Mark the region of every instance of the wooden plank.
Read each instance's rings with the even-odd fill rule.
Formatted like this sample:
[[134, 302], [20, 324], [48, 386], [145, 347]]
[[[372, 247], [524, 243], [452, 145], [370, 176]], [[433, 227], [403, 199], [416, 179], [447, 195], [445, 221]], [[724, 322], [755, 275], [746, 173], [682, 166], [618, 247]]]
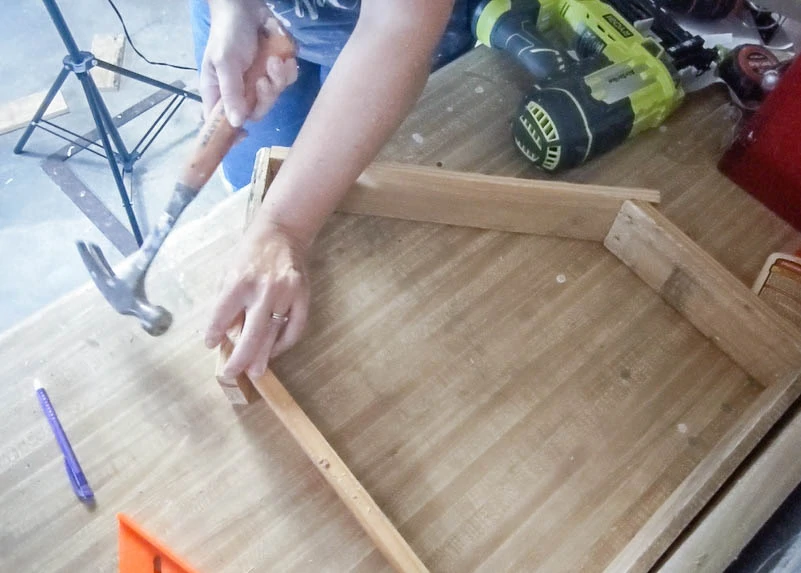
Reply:
[[759, 383], [767, 387], [794, 377], [801, 367], [801, 332], [767, 305], [652, 206], [640, 202], [626, 201], [605, 241], [605, 246], [697, 328], [714, 342]]
[[259, 395], [249, 378], [243, 373], [233, 379], [225, 376], [223, 370], [233, 351], [234, 345], [226, 336], [220, 346], [215, 374], [217, 380], [225, 395], [232, 404], [237, 405], [247, 405], [256, 401], [259, 399]]
[[[653, 566], [720, 488], [801, 393], [801, 376], [795, 376], [773, 384], [762, 393], [715, 448], [707, 454], [690, 475], [638, 532], [632, 540], [616, 557], [607, 570], [612, 571], [648, 571]], [[747, 540], [734, 537], [723, 551], [744, 546]], [[703, 567], [705, 571], [716, 569]], [[711, 523], [704, 527], [712, 527]]]
[[[714, 497], [703, 513], [675, 544], [660, 565], [659, 570], [665, 573], [692, 573], [711, 570], [723, 570], [735, 560], [742, 549], [757, 533], [801, 481], [801, 458], [798, 454], [798, 445], [801, 441], [801, 403], [797, 400], [779, 422], [739, 468], [735, 474]], [[751, 289], [773, 309], [788, 320], [797, 321], [801, 317], [796, 308], [788, 308], [784, 300], [775, 300], [764, 287], [772, 276], [771, 270], [778, 260], [786, 260], [801, 265], [801, 258], [781, 253], [773, 253], [768, 258]], [[787, 289], [791, 295], [795, 290]], [[720, 536], [722, 530], [727, 534]]]
[[[124, 36], [120, 34], [115, 35], [109, 34], [97, 34], [92, 38], [91, 51], [96, 58], [117, 66], [122, 66], [124, 55], [125, 41]], [[93, 67], [90, 72], [97, 86], [100, 91], [115, 91], [119, 90], [120, 84], [120, 75], [115, 72], [98, 67]]]
[[[578, 184], [458, 172], [429, 167], [377, 162], [368, 167], [337, 208], [342, 213], [379, 216], [460, 226], [588, 240], [603, 241], [623, 202], [632, 199], [658, 203], [660, 199], [659, 192], [647, 189]], [[286, 154], [285, 148], [276, 148], [271, 156], [281, 160]]]
[[[216, 378], [226, 396], [233, 405], [246, 405], [258, 400], [260, 396], [250, 380], [245, 374], [241, 374], [235, 379], [226, 378], [223, 374], [223, 369], [232, 352], [242, 326], [233, 329], [220, 346], [217, 363]], [[244, 229], [248, 227], [263, 200], [264, 195], [280, 165], [280, 161], [270, 157], [271, 148], [262, 148], [257, 153], [254, 169], [248, 194]]]
[[[314, 310], [304, 341], [272, 366], [294, 396], [431, 570], [602, 570], [763, 391], [740, 369], [598, 244], [378, 219], [334, 215], [321, 234], [311, 262]], [[239, 238], [246, 194], [231, 197], [206, 220], [180, 228], [155, 261], [148, 288], [177, 316], [172, 330], [155, 342], [135, 322], [113, 313], [93, 285], [52, 306], [0, 340], [0, 352], [9, 382], [0, 391], [5, 416], [0, 416], [0, 529], [15, 543], [6, 560], [13, 571], [108, 571], [116, 566], [114, 511], [124, 508], [202, 570], [223, 573], [275, 570], [387, 571], [390, 567], [274, 416], [257, 407], [235, 411], [223, 401], [209, 374], [216, 358], [198, 342], [215, 297], [217, 277], [207, 269], [223, 266]], [[701, 91], [672, 115], [664, 131], [652, 130], [564, 176], [572, 181], [660, 188], [668, 216], [742, 280], [750, 282], [770, 252], [796, 248], [800, 236], [714, 170], [719, 140], [729, 124], [725, 93]], [[416, 109], [385, 153], [384, 159], [490, 173], [539, 177], [510, 144], [508, 119], [529, 83], [503, 56], [481, 48], [434, 75]], [[64, 480], [63, 463], [28, 393], [30, 376], [52, 380], [52, 396], [101, 503], [95, 512], [82, 511]], [[186, 273], [185, 281], [175, 282], [176, 264]]]
[[253, 382], [255, 387], [306, 454], [358, 521], [388, 561], [400, 573], [428, 572], [428, 570], [348, 467], [272, 372], [268, 370], [263, 377]]
[[698, 521], [683, 535], [660, 565], [659, 570], [663, 573], [700, 573], [706, 571], [723, 571], [728, 567], [801, 481], [801, 458], [798, 454], [798, 445], [801, 441], [801, 412], [797, 403], [788, 414], [787, 419], [772, 431], [770, 439], [756, 449], [727, 485], [717, 493]]
[[608, 235], [604, 245], [697, 328], [715, 343], [766, 389], [737, 423], [648, 521], [610, 565], [609, 570], [644, 571], [654, 564], [798, 396], [801, 389], [801, 332], [774, 311], [662, 215], [652, 206], [635, 202], [626, 202]]
[[[42, 91], [24, 97], [4, 104], [0, 108], [0, 135], [7, 133], [28, 125], [48, 92]], [[42, 118], [49, 119], [68, 113], [69, 110], [61, 92], [59, 90]]]
[[245, 228], [246, 230], [262, 203], [267, 190], [286, 156], [288, 149], [280, 147], [273, 147], [271, 148], [263, 148], [258, 151], [256, 156], [252, 178], [248, 195], [248, 202], [245, 220]]

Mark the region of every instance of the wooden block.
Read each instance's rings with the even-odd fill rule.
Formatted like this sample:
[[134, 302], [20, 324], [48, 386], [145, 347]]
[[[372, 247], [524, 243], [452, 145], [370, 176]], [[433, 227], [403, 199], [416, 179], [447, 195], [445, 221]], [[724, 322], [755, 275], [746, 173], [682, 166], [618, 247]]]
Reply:
[[[657, 203], [661, 200], [659, 192], [646, 189], [574, 184], [554, 181], [525, 179], [449, 171], [437, 168], [378, 162], [368, 167], [337, 208], [338, 212], [377, 216], [520, 233], [526, 233], [588, 240], [603, 241], [624, 201], [631, 199]], [[273, 148], [270, 159], [280, 162], [286, 155], [286, 148]]]
[[268, 188], [275, 176], [287, 152], [286, 148], [272, 147], [274, 148], [263, 148], [258, 151], [255, 161], [254, 170], [251, 181], [250, 189], [246, 214], [245, 228], [247, 228], [261, 205], [265, 194]]
[[383, 555], [396, 570], [401, 573], [428, 572], [426, 567], [333, 448], [272, 372], [268, 372], [253, 384], [273, 411], [313, 463], [355, 517]]
[[[97, 59], [118, 66], [123, 63], [125, 40], [123, 35], [98, 34], [93, 37], [91, 48], [92, 52]], [[94, 67], [90, 72], [97, 86], [100, 91], [118, 91], [120, 84], [120, 75], [112, 71], [104, 69], [100, 67]]]
[[259, 399], [259, 395], [248, 377], [243, 373], [233, 379], [223, 375], [223, 370], [234, 349], [233, 343], [226, 337], [221, 344], [217, 361], [216, 374], [216, 378], [225, 395], [232, 404], [237, 405], [246, 405], [254, 402]]
[[605, 241], [605, 246], [705, 335], [711, 339], [738, 364], [761, 384], [766, 387], [796, 374], [801, 368], [801, 332], [767, 305], [652, 206], [641, 202], [626, 201]]
[[[3, 104], [0, 108], [0, 135], [27, 126], [48, 92], [43, 91]], [[48, 119], [60, 116], [69, 112], [69, 110], [61, 92], [59, 91], [44, 114], [43, 119]]]

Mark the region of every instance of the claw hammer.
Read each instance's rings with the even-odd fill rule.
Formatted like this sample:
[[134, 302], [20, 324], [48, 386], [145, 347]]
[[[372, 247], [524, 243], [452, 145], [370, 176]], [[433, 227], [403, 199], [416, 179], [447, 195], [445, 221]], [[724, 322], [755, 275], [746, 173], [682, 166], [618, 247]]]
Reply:
[[[139, 249], [123, 262], [115, 274], [102, 251], [96, 244], [78, 241], [77, 246], [84, 263], [97, 287], [114, 309], [121, 314], [134, 316], [138, 318], [145, 331], [154, 336], [162, 335], [172, 323], [172, 315], [166, 308], [150, 303], [145, 292], [145, 279], [147, 272], [157, 253], [183, 211], [196, 196], [217, 168], [224, 157], [240, 136], [241, 129], [232, 127], [225, 115], [222, 99], [215, 105], [197, 137], [194, 149], [183, 169], [167, 206]], [[260, 34], [257, 55], [251, 67], [244, 76], [245, 95], [249, 108], [253, 107], [257, 97], [256, 80], [264, 75], [268, 57], [275, 55], [285, 60], [295, 56], [295, 46], [290, 37], [275, 20], [270, 19], [267, 30]]]

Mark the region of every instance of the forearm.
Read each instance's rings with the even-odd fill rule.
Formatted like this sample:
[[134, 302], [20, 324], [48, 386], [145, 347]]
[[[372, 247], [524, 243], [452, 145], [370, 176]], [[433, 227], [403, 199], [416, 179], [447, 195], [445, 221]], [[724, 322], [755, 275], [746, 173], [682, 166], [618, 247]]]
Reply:
[[328, 77], [289, 155], [273, 184], [257, 217], [255, 232], [278, 225], [305, 244], [310, 244], [328, 217], [362, 171], [374, 158], [417, 100], [429, 74], [431, 57], [449, 12], [449, 6], [436, 16], [442, 20], [431, 24], [422, 34], [412, 18], [401, 22], [374, 21], [363, 16]]

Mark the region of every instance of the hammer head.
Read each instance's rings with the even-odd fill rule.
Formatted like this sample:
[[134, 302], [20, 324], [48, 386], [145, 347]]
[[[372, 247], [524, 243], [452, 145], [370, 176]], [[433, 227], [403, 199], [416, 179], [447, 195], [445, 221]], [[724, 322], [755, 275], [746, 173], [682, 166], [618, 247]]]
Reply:
[[96, 244], [78, 241], [77, 246], [82, 259], [98, 289], [115, 310], [120, 313], [137, 317], [146, 332], [153, 336], [158, 336], [166, 332], [172, 321], [172, 315], [164, 307], [153, 305], [148, 301], [144, 289], [144, 281], [148, 265], [138, 266], [134, 265], [128, 266], [117, 275], [112, 269], [100, 248]]

